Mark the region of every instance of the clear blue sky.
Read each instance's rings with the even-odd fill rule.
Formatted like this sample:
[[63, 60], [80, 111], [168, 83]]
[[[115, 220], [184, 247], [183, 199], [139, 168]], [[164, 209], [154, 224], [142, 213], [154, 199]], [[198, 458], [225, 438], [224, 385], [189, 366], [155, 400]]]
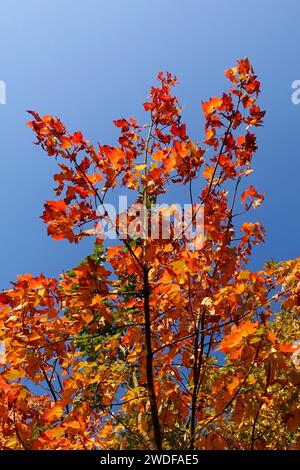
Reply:
[[34, 109], [43, 114], [57, 114], [73, 131], [81, 129], [90, 140], [110, 144], [116, 141], [116, 132], [111, 120], [121, 117], [142, 117], [142, 104], [158, 70], [168, 70], [176, 74], [181, 83], [177, 91], [185, 107], [184, 114], [194, 137], [202, 135], [203, 123], [200, 102], [222, 91], [227, 82], [224, 76], [224, 70], [235, 63], [237, 58], [249, 56], [263, 84], [261, 105], [268, 110], [265, 127], [259, 130], [259, 151], [255, 159], [255, 173], [249, 183], [266, 192], [266, 202], [255, 214], [267, 227], [266, 243], [255, 251], [254, 267], [260, 267], [263, 261], [271, 257], [279, 259], [293, 258], [299, 255], [299, 199], [300, 107], [291, 103], [291, 83], [300, 78], [300, 62], [299, 55], [300, 35], [299, 26], [300, 0], [253, 0], [246, 2], [235, 0], [217, 0], [210, 2], [199, 0], [84, 0], [52, 0], [44, 3], [39, 0], [1, 0], [0, 53], [0, 79], [5, 81], [7, 88], [7, 105], [0, 105], [0, 153], [1, 157], [0, 192], [1, 225], [0, 240], [0, 287], [6, 287], [19, 273], [30, 272], [37, 274], [55, 275], [79, 262], [89, 251], [90, 245], [86, 242], [78, 246], [55, 241], [46, 236], [46, 227], [39, 218], [44, 200], [53, 199], [52, 176], [57, 166], [32, 144], [33, 134], [25, 125], [27, 120], [26, 109]]

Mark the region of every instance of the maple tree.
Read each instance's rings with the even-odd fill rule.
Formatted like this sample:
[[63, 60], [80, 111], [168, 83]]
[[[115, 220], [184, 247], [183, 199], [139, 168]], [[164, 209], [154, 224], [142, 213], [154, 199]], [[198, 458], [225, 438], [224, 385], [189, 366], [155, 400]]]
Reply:
[[[231, 86], [226, 93], [202, 103], [205, 122], [205, 138], [203, 147], [191, 140], [181, 116], [182, 109], [172, 91], [178, 80], [169, 73], [159, 73], [157, 86], [152, 88], [144, 107], [150, 121], [142, 126], [133, 118], [113, 121], [120, 131], [118, 146], [100, 145], [96, 148], [78, 132], [70, 133], [58, 118], [30, 111], [33, 119], [29, 123], [37, 138], [36, 144], [58, 162], [59, 172], [54, 175], [57, 199], [46, 202], [42, 218], [48, 226], [48, 234], [56, 240], [65, 239], [76, 244], [84, 237], [94, 237], [94, 251], [78, 266], [55, 279], [27, 274], [18, 276], [12, 287], [0, 295], [0, 340], [5, 343], [6, 353], [0, 374], [0, 447], [6, 449], [297, 449], [300, 443], [299, 427], [300, 419], [299, 392], [300, 374], [298, 354], [300, 290], [300, 259], [267, 263], [261, 271], [253, 272], [247, 267], [254, 246], [264, 241], [264, 227], [258, 222], [243, 222], [246, 213], [262, 203], [264, 196], [251, 185], [242, 192], [240, 183], [252, 172], [252, 160], [258, 145], [253, 129], [262, 124], [265, 112], [257, 104], [260, 84], [247, 58], [225, 72]], [[197, 210], [204, 207], [204, 246], [195, 250], [185, 237], [179, 239], [172, 231], [170, 239], [154, 239], [147, 231], [144, 237], [121, 237], [122, 226], [120, 213], [114, 221], [119, 243], [110, 245], [99, 236], [98, 225], [111, 221], [104, 205], [108, 195], [126, 188], [146, 209], [146, 221], [150, 219], [152, 205], [173, 186], [186, 188], [191, 202], [191, 226], [195, 224]]]

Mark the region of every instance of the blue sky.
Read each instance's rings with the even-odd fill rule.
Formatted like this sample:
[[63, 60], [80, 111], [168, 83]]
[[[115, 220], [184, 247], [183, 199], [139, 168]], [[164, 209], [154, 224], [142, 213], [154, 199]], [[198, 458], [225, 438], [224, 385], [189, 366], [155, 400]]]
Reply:
[[0, 190], [1, 229], [0, 236], [0, 287], [5, 289], [18, 273], [30, 272], [37, 274], [55, 275], [77, 264], [90, 250], [90, 242], [85, 242], [78, 246], [52, 240], [46, 234], [46, 227], [39, 218], [45, 200], [52, 199], [53, 175], [57, 165], [32, 144], [33, 134], [25, 125], [27, 120], [26, 109], [34, 109], [42, 114], [54, 114], [60, 117], [72, 131], [81, 129], [91, 141], [112, 144], [118, 136], [111, 120], [121, 117], [143, 118], [142, 104], [158, 70], [169, 70], [178, 76], [180, 83], [177, 91], [184, 108], [184, 117], [194, 138], [201, 137], [204, 128], [200, 102], [218, 94], [228, 85], [223, 71], [234, 64], [237, 59], [248, 55], [263, 85], [260, 104], [268, 110], [265, 126], [258, 133], [260, 147], [254, 162], [255, 172], [249, 181], [266, 194], [265, 204], [256, 213], [256, 218], [262, 221], [267, 229], [266, 243], [255, 250], [252, 266], [258, 268], [270, 257], [282, 260], [298, 256], [300, 222], [298, 215], [299, 199], [300, 105], [292, 105], [292, 81], [300, 79], [299, 45], [300, 41], [299, 23], [300, 5], [299, 0], [253, 0], [249, 2], [234, 0], [217, 0], [210, 2], [199, 0], [87, 0], [83, 2], [68, 0], [37, 1], [3, 0], [1, 4], [0, 55], [0, 80], [5, 81], [7, 89], [7, 104], [0, 106], [0, 153], [1, 157]]

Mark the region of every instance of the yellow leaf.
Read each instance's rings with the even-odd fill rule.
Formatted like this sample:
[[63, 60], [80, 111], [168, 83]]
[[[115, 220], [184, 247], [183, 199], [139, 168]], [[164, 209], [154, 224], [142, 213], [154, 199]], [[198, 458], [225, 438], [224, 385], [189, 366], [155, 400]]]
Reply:
[[244, 270], [246, 271], [241, 271], [238, 276], [238, 278], [242, 280], [246, 280], [249, 279], [250, 275], [250, 271]]
[[23, 370], [11, 370], [5, 374], [4, 373], [4, 377], [8, 380], [17, 380], [15, 379], [23, 378], [25, 375], [25, 371]]
[[5, 447], [8, 448], [14, 449], [19, 445], [19, 441], [16, 436], [10, 438], [6, 441], [5, 442]]
[[178, 272], [179, 270], [179, 272], [183, 269], [185, 269], [186, 265], [185, 261], [183, 260], [177, 260], [179, 261], [175, 261], [171, 263], [172, 268], [173, 266], [174, 272]]
[[135, 168], [135, 170], [141, 171], [141, 170], [145, 169], [147, 165], [143, 164], [139, 164], [141, 165], [136, 165]]
[[97, 294], [93, 297], [91, 305], [92, 305], [92, 306], [101, 304], [103, 302], [103, 298], [104, 297], [100, 296], [100, 294]]
[[62, 436], [65, 432], [64, 428], [59, 426], [51, 429], [46, 430], [45, 433], [48, 436], [46, 437], [54, 438], [58, 438]]
[[248, 379], [247, 377], [247, 382], [250, 384], [254, 384], [256, 381], [255, 376], [253, 374], [249, 374]]
[[236, 288], [235, 289], [235, 293], [238, 294], [242, 294], [245, 290], [245, 285], [243, 284], [238, 284]]

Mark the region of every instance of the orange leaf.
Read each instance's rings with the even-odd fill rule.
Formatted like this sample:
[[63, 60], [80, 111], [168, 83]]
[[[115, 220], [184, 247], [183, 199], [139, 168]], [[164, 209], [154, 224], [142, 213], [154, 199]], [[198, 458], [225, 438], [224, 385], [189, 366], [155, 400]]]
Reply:
[[206, 163], [206, 167], [204, 171], [203, 172], [203, 177], [209, 180], [213, 177], [214, 172], [215, 168], [214, 166], [211, 166], [207, 164]]
[[111, 163], [115, 164], [120, 162], [120, 160], [122, 160], [125, 154], [120, 148], [116, 147], [110, 147], [106, 145], [102, 147], [104, 151]]
[[45, 411], [43, 415], [43, 419], [46, 421], [51, 422], [55, 421], [61, 418], [63, 414], [63, 406], [57, 402], [52, 406], [52, 407]]
[[62, 137], [60, 138], [61, 144], [61, 148], [63, 149], [67, 149], [71, 148], [72, 145], [70, 137]]
[[83, 142], [82, 139], [82, 133], [79, 131], [78, 131], [74, 133], [72, 139], [74, 144], [81, 144]]

